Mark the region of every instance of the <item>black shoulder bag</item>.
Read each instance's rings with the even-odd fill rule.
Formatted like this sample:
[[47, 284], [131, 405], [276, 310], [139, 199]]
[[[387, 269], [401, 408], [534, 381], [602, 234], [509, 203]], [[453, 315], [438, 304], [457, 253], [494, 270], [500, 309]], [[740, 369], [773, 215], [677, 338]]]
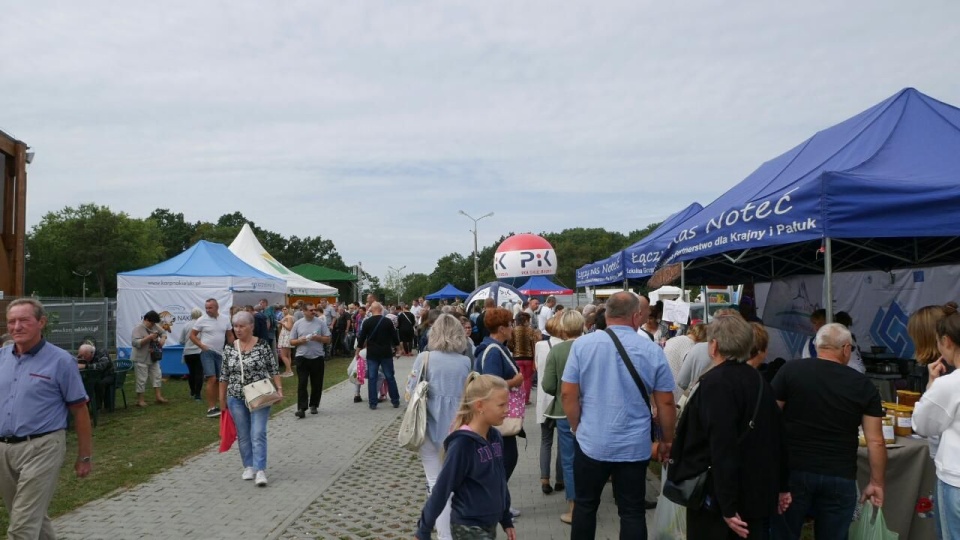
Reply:
[[630, 360], [621, 342], [612, 329], [608, 328], [605, 331], [612, 339], [618, 351], [620, 357], [627, 368], [631, 376], [639, 390], [650, 414], [651, 422], [650, 433], [651, 441], [656, 441], [656, 435], [655, 424], [653, 420], [653, 414], [649, 397], [644, 384], [635, 367]]
[[[707, 496], [707, 485], [712, 470], [709, 466], [706, 470], [690, 478], [680, 481], [671, 481], [669, 477], [665, 479], [662, 489], [662, 494], [670, 501], [687, 508], [698, 509], [702, 508]], [[755, 370], [760, 380], [757, 402], [746, 430], [738, 437], [737, 444], [741, 444], [745, 438], [755, 427], [755, 423], [762, 399], [764, 382], [762, 374]]]

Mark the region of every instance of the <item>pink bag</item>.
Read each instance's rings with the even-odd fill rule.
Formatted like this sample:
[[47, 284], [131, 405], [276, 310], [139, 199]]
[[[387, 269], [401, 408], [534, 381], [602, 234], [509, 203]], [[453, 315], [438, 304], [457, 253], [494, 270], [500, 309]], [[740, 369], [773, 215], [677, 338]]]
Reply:
[[[521, 386], [509, 389], [508, 408], [507, 418], [503, 422], [498, 428], [503, 436], [514, 436], [520, 433], [522, 429], [525, 412], [525, 397]], [[481, 372], [487, 353], [494, 348], [500, 350], [500, 354], [507, 360], [507, 354], [498, 346], [493, 345], [489, 345], [481, 357]], [[515, 373], [519, 372], [512, 362], [508, 362]]]
[[364, 356], [357, 353], [357, 373], [356, 377], [359, 384], [363, 385], [366, 378], [366, 361]]

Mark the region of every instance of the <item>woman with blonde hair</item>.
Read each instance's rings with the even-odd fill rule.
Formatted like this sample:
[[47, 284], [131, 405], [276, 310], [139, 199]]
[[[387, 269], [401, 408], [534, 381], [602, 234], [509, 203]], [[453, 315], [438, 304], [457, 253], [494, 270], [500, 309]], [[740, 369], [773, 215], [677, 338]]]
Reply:
[[[563, 313], [557, 325], [560, 334], [564, 337], [564, 341], [553, 347], [547, 356], [544, 374], [540, 381], [540, 387], [545, 393], [558, 397], [562, 383], [562, 377], [573, 342], [584, 333], [584, 317], [576, 310], [568, 310]], [[560, 399], [554, 399], [553, 404], [545, 411], [545, 416], [555, 420], [558, 432], [558, 444], [566, 499], [569, 505], [568, 512], [560, 516], [561, 521], [571, 525], [574, 505], [575, 490], [573, 469], [574, 465], [575, 443], [574, 437]]]
[[[939, 359], [941, 354], [938, 348], [936, 330], [938, 322], [946, 316], [944, 306], [936, 305], [929, 305], [918, 309], [908, 318], [907, 331], [914, 345], [914, 357], [919, 364], [925, 366]], [[951, 301], [952, 307], [956, 311], [956, 304]]]
[[[695, 344], [703, 342], [706, 338], [706, 325], [702, 323], [698, 323], [688, 327], [686, 334], [673, 337], [667, 340], [664, 346], [664, 352], [675, 381], [677, 380], [685, 357], [690, 350]], [[682, 390], [677, 386], [674, 390], [675, 400], [679, 400], [682, 394]]]
[[[428, 389], [426, 437], [419, 451], [427, 482], [428, 494], [432, 491], [440, 474], [443, 461], [441, 455], [444, 441], [451, 431], [463, 394], [465, 382], [472, 369], [472, 359], [462, 354], [467, 347], [468, 338], [460, 321], [450, 314], [441, 314], [432, 325], [428, 342], [428, 350], [419, 354], [415, 360], [406, 390], [408, 396], [412, 394], [422, 374], [429, 385]], [[451, 539], [450, 518], [451, 507], [449, 501], [436, 518], [436, 526], [440, 540]]]
[[[541, 389], [537, 394], [536, 407], [536, 417], [541, 430], [540, 467], [541, 489], [544, 494], [549, 494], [564, 489], [559, 444], [555, 462], [555, 473], [556, 484], [552, 487], [550, 483], [551, 473], [550, 466], [556, 422], [554, 418], [545, 418], [545, 412], [553, 404], [554, 396], [548, 394]], [[535, 345], [535, 361], [539, 381], [544, 380], [547, 357], [550, 350], [556, 345], [563, 342], [564, 337], [560, 325], [560, 316], [554, 315], [545, 324], [545, 329], [550, 338], [539, 342]]]
[[455, 539], [496, 539], [496, 525], [502, 525], [508, 540], [516, 539], [510, 508], [510, 500], [503, 453], [499, 450], [502, 446], [502, 438], [498, 430], [493, 428], [502, 424], [507, 415], [508, 405], [508, 387], [502, 378], [491, 375], [481, 375], [475, 372], [468, 375], [453, 425], [453, 431], [444, 441], [446, 457], [436, 483], [423, 509], [415, 536], [421, 540], [431, 539], [431, 532], [446, 504], [450, 506], [451, 535]]
[[[960, 417], [957, 412], [960, 408], [960, 378], [955, 369], [960, 363], [960, 315], [957, 311], [957, 304], [952, 302], [939, 309], [943, 315], [936, 321], [934, 330], [939, 354], [938, 358], [927, 363], [928, 379], [925, 392], [915, 407], [911, 424], [917, 434], [928, 437], [931, 442], [931, 454], [934, 458], [938, 481], [935, 499], [938, 536], [953, 538], [960, 522], [960, 475], [955, 464], [960, 456]], [[932, 443], [935, 439], [937, 447]]]
[[284, 365], [285, 370], [280, 377], [289, 377], [293, 376], [291, 354], [291, 332], [295, 319], [288, 308], [284, 307], [282, 312], [283, 316], [279, 322], [280, 326], [280, 330], [278, 340], [278, 346], [280, 353], [280, 358]]

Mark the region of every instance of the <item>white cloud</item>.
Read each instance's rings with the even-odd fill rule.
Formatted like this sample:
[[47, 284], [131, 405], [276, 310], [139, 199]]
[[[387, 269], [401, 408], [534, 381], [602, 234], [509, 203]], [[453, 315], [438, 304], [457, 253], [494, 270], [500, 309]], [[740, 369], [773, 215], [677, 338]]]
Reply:
[[480, 223], [481, 244], [510, 231], [554, 231], [579, 226], [628, 231], [662, 219], [694, 200], [706, 204], [762, 163], [825, 127], [841, 121], [909, 85], [947, 102], [960, 103], [955, 57], [960, 41], [955, 25], [960, 5], [943, 0], [906, 8], [901, 2], [809, 2], [793, 5], [707, 1], [685, 3], [427, 2], [88, 2], [80, 4], [40, 1], [13, 5], [6, 10], [0, 45], [7, 52], [0, 76], [0, 128], [31, 144], [38, 154], [30, 170], [28, 222], [34, 224], [48, 211], [92, 200], [142, 217], [158, 206], [184, 212], [189, 220], [211, 220], [237, 209], [263, 226], [287, 235], [321, 235], [334, 241], [348, 264], [361, 259], [367, 269], [384, 276], [388, 265], [427, 273], [444, 253], [473, 249], [468, 222], [456, 210], [479, 214], [495, 209], [496, 217]]

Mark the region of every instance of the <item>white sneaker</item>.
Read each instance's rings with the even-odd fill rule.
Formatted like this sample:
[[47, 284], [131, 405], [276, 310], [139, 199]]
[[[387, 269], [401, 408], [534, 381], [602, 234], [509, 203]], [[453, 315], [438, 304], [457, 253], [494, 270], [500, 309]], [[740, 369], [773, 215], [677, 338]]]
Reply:
[[255, 482], [257, 486], [262, 487], [267, 485], [267, 480], [264, 470], [256, 471], [256, 478]]
[[512, 507], [509, 508], [510, 512], [513, 518], [517, 518], [522, 514], [519, 510]]
[[246, 481], [253, 480], [255, 475], [255, 469], [252, 467], [246, 467], [243, 471], [242, 476], [242, 480]]

